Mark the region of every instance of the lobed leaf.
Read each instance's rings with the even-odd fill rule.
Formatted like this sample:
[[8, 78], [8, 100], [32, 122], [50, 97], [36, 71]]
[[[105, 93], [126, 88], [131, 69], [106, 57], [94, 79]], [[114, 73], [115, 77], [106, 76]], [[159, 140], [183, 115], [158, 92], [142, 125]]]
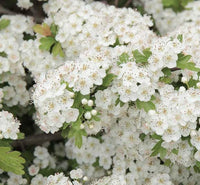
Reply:
[[142, 109], [143, 109], [147, 112], [150, 110], [156, 110], [156, 108], [155, 104], [151, 101], [146, 102], [142, 101], [141, 102], [138, 98], [136, 101], [136, 104], [137, 108]]
[[191, 55], [185, 55], [181, 53], [179, 55], [178, 53], [177, 67], [183, 69], [187, 69], [193, 71], [199, 72], [200, 70], [200, 68], [194, 67], [196, 66], [195, 63], [191, 62], [188, 61], [191, 59]]
[[43, 50], [50, 51], [51, 47], [55, 44], [56, 40], [52, 37], [44, 37], [40, 39], [40, 43], [41, 43], [39, 47], [42, 51]]
[[12, 172], [19, 175], [25, 174], [24, 173], [23, 167], [24, 168], [22, 164], [26, 162], [25, 161], [24, 158], [20, 157], [20, 155], [21, 153], [17, 151], [11, 151], [13, 152], [9, 151], [12, 149], [9, 147], [0, 147], [0, 168], [4, 171], [8, 172]]
[[40, 34], [44, 36], [51, 36], [52, 35], [50, 27], [45, 23], [41, 24], [40, 26], [40, 24], [36, 24], [33, 28], [33, 29], [35, 32]]
[[53, 56], [55, 56], [59, 55], [60, 57], [64, 57], [65, 55], [62, 48], [60, 43], [58, 42], [57, 41], [55, 45], [54, 45], [52, 50]]
[[152, 53], [148, 47], [147, 49], [143, 50], [143, 53], [141, 53], [137, 50], [135, 50], [133, 51], [133, 55], [136, 61], [136, 63], [148, 63], [148, 61], [149, 57], [153, 54]]

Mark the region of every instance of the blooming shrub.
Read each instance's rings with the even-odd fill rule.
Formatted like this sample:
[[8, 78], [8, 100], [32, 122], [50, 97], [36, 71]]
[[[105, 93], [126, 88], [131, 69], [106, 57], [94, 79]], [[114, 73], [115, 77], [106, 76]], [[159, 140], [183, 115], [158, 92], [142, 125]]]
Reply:
[[77, 0], [50, 0], [43, 2], [34, 2], [27, 0], [18, 0], [16, 5], [23, 11], [32, 11], [37, 3], [42, 8], [46, 15], [43, 22], [39, 23], [30, 16], [20, 15], [3, 15], [0, 19], [0, 101], [1, 105], [0, 120], [0, 180], [1, 184], [61, 185], [138, 185], [143, 184], [148, 185], [199, 184], [200, 172], [200, 132], [199, 128], [200, 106], [200, 65], [199, 58], [200, 52], [199, 1], [183, 0], [167, 1], [169, 0], [133, 1], [133, 5], [138, 10], [128, 7], [118, 8], [101, 2]]

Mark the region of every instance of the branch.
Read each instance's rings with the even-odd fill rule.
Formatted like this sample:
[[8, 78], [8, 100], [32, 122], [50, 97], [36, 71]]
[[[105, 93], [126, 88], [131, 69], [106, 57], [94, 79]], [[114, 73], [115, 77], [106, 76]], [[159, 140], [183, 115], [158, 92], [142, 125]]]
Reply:
[[51, 141], [58, 141], [63, 139], [62, 135], [61, 137], [61, 132], [58, 132], [54, 134], [44, 134], [46, 133], [38, 134], [34, 135], [26, 137], [26, 138], [21, 140], [17, 140], [12, 143], [12, 146], [15, 148], [19, 148], [24, 149], [25, 146], [40, 145], [44, 143], [44, 142]]
[[119, 1], [120, 0], [115, 0], [114, 3], [116, 7], [118, 7]]
[[129, 0], [125, 3], [124, 7], [128, 7], [132, 2], [132, 0]]
[[[42, 23], [45, 17], [44, 16], [37, 8], [31, 7], [30, 10], [32, 14], [32, 15], [29, 16], [33, 16], [35, 22], [38, 23]], [[25, 15], [19, 12], [15, 12], [8, 9], [7, 9], [1, 5], [0, 6], [0, 14], [11, 15], [16, 15], [18, 14]]]
[[39, 9], [35, 7], [31, 7], [30, 10], [32, 14], [32, 16], [33, 16], [36, 23], [42, 23], [45, 17], [44, 17], [42, 13]]
[[16, 14], [16, 13], [5, 8], [1, 5], [0, 6], [0, 14], [14, 15]]

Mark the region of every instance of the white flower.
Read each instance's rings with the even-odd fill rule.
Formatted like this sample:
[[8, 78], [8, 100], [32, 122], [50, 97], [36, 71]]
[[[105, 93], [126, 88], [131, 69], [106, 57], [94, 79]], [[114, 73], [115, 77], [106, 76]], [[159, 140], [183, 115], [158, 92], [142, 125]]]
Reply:
[[56, 173], [55, 175], [51, 175], [47, 178], [46, 185], [72, 185], [72, 184], [68, 177], [65, 177], [63, 173]]
[[31, 165], [28, 169], [29, 174], [32, 176], [33, 176], [37, 175], [39, 171], [39, 167], [35, 166], [36, 165]]
[[73, 179], [79, 179], [83, 177], [83, 172], [80, 168], [75, 170], [70, 171], [70, 177]]
[[31, 0], [18, 0], [17, 5], [19, 7], [26, 9], [30, 8], [30, 7], [34, 4], [29, 1]]

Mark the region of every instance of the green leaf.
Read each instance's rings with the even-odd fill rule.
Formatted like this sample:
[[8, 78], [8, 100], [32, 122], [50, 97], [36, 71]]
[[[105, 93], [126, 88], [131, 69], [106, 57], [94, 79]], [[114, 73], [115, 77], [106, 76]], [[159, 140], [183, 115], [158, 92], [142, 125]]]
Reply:
[[194, 1], [192, 0], [180, 0], [180, 4], [185, 7], [188, 3]]
[[162, 136], [158, 135], [155, 133], [151, 135], [151, 138], [154, 139], [161, 140], [162, 138]]
[[140, 140], [143, 141], [144, 141], [144, 140], [146, 136], [146, 134], [142, 133], [139, 135]]
[[165, 149], [165, 148], [161, 146], [163, 141], [164, 140], [159, 140], [161, 141], [158, 141], [154, 147], [152, 149], [153, 152], [152, 152], [151, 156], [155, 156], [159, 154], [160, 154], [160, 158], [163, 160], [164, 160], [164, 156], [165, 157], [167, 153], [167, 149]]
[[166, 67], [162, 69], [162, 73], [163, 72], [165, 76], [170, 76], [171, 74], [171, 70], [168, 68]]
[[121, 101], [119, 97], [118, 97], [115, 102], [115, 106], [117, 106], [120, 102], [120, 108], [121, 106], [122, 108], [125, 103]]
[[66, 129], [62, 129], [61, 135], [63, 138], [67, 138], [68, 136], [69, 129], [65, 128]]
[[10, 22], [10, 20], [8, 19], [1, 19], [0, 22], [0, 30], [2, 30], [9, 26]]
[[0, 147], [11, 147], [12, 140], [10, 139], [0, 139]]
[[80, 126], [82, 123], [81, 119], [80, 118], [76, 120], [78, 121], [76, 121], [71, 124], [73, 129], [80, 130]]
[[68, 123], [65, 122], [63, 125], [63, 129], [66, 129], [71, 123], [72, 122]]
[[150, 156], [153, 157], [153, 156], [157, 156], [159, 154], [159, 150], [154, 150], [151, 154]]
[[142, 101], [141, 102], [138, 98], [136, 101], [136, 105], [138, 109], [143, 109], [147, 112], [150, 110], [156, 110], [156, 108], [155, 104], [151, 101], [146, 102]]
[[162, 0], [163, 6], [166, 7], [173, 6], [177, 4], [177, 1], [175, 0]]
[[200, 170], [200, 162], [198, 161], [196, 161], [196, 165]]
[[76, 131], [75, 129], [71, 128], [70, 129], [67, 136], [69, 138], [71, 138], [75, 135]]
[[163, 160], [167, 153], [167, 149], [163, 148], [164, 147], [160, 147], [159, 151], [160, 155], [160, 158]]
[[4, 52], [0, 52], [0, 56], [5, 58], [6, 56], [7, 58], [7, 54]]
[[79, 92], [75, 92], [74, 100], [74, 104], [73, 104], [72, 108], [76, 108], [79, 109], [80, 112], [80, 108], [82, 104], [81, 101], [84, 97], [85, 98], [88, 100], [90, 97], [90, 95], [83, 95]]
[[65, 55], [62, 48], [61, 44], [58, 42], [57, 41], [55, 45], [54, 45], [52, 50], [53, 56], [57, 56], [58, 55], [63, 58]]
[[182, 44], [183, 39], [183, 35], [181, 34], [180, 33], [177, 37], [177, 38]]
[[165, 159], [164, 165], [168, 167], [171, 165], [171, 161], [172, 160], [168, 159], [166, 161]]
[[196, 66], [195, 63], [191, 62], [188, 61], [191, 59], [191, 55], [185, 55], [181, 53], [179, 55], [178, 53], [177, 67], [183, 69], [187, 69], [193, 71], [199, 72], [200, 70], [200, 68], [194, 67]]
[[199, 81], [200, 80], [196, 80], [192, 78], [188, 81], [188, 86], [191, 87], [197, 88], [196, 87], [196, 86]]
[[133, 55], [136, 61], [136, 63], [148, 63], [148, 61], [149, 57], [153, 54], [152, 53], [148, 47], [147, 49], [143, 50], [143, 54], [138, 51], [139, 50], [134, 50], [133, 53]]
[[196, 173], [200, 173], [200, 167], [199, 169], [196, 165], [194, 166], [193, 167], [193, 168]]
[[129, 60], [129, 55], [128, 54], [124, 52], [125, 53], [122, 53], [119, 57], [119, 61], [116, 63], [119, 65], [125, 63], [127, 63]]
[[152, 150], [159, 150], [161, 147], [161, 143], [162, 145], [163, 140], [159, 140], [161, 141], [158, 141], [154, 147], [153, 146]]
[[54, 24], [51, 24], [50, 28], [51, 32], [54, 37], [56, 36], [58, 30], [58, 26], [57, 25], [53, 23]]
[[110, 47], [115, 48], [113, 47], [120, 46], [121, 45], [119, 41], [119, 38], [117, 37], [115, 42], [112, 46], [111, 44]]
[[87, 134], [85, 130], [84, 129], [80, 129], [79, 127], [79, 130], [72, 128], [71, 128], [68, 134], [68, 138], [76, 137], [75, 138], [75, 145], [79, 148], [81, 148], [82, 144], [82, 136], [87, 136]]
[[0, 147], [0, 168], [4, 171], [8, 172], [12, 172], [19, 175], [25, 174], [24, 173], [23, 167], [24, 168], [22, 164], [25, 163], [25, 160], [21, 157], [20, 156], [21, 153], [17, 151], [11, 151], [13, 152], [9, 151], [12, 149], [9, 147]]
[[25, 134], [20, 132], [20, 133], [17, 134], [18, 138], [16, 139], [24, 139], [25, 135]]
[[92, 119], [94, 119], [96, 121], [100, 121], [101, 120], [100, 117], [96, 116], [93, 116]]
[[159, 81], [167, 84], [171, 84], [172, 83], [172, 79], [168, 77], [160, 77]]
[[148, 49], [144, 49], [143, 52], [144, 55], [147, 59], [152, 55], [152, 51], [151, 53], [150, 48], [146, 48]]
[[51, 48], [54, 43], [55, 45], [56, 40], [52, 37], [44, 37], [40, 39], [41, 46], [40, 44], [39, 48], [42, 50], [50, 51]]
[[188, 3], [194, 1], [192, 0], [162, 0], [163, 7], [165, 8], [169, 8], [173, 9], [174, 12], [180, 12], [186, 9], [187, 8], [185, 8]]
[[106, 87], [110, 86], [112, 82], [116, 77], [117, 76], [111, 73], [109, 73], [109, 75], [108, 73], [104, 79], [103, 78], [103, 82], [102, 86]]
[[177, 155], [178, 155], [178, 151], [179, 153], [178, 149], [173, 149], [172, 152], [173, 153]]
[[77, 132], [75, 136], [75, 145], [79, 148], [81, 148], [82, 144], [82, 135], [81, 135]]

